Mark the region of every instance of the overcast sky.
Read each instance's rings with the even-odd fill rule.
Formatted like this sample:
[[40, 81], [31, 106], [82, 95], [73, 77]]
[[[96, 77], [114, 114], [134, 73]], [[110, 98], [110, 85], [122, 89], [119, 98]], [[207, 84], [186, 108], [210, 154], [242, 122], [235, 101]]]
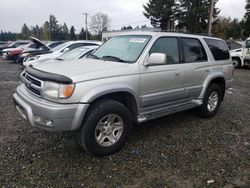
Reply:
[[[77, 33], [79, 32], [81, 27], [85, 27], [85, 19], [82, 13], [86, 12], [90, 14], [90, 16], [98, 12], [106, 13], [111, 19], [111, 29], [120, 29], [124, 25], [131, 25], [133, 26], [146, 24], [150, 27], [150, 22], [142, 15], [143, 9], [142, 4], [144, 4], [149, 0], [0, 0], [0, 30], [20, 32], [23, 23], [25, 23], [29, 26], [38, 24], [40, 26], [45, 22], [43, 21], [48, 20], [49, 14], [54, 14], [61, 25], [65, 22], [69, 26], [74, 25]], [[245, 0], [219, 0], [217, 7], [221, 9], [221, 16], [228, 16], [241, 19], [245, 12], [244, 5], [245, 7]]]

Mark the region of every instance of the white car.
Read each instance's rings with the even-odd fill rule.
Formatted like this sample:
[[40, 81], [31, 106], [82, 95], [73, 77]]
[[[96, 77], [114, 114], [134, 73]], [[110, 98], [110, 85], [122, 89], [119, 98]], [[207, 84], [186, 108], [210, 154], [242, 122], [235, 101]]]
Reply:
[[60, 45], [59, 45], [51, 50], [51, 53], [40, 55], [30, 58], [29, 58], [24, 62], [23, 63], [24, 66], [28, 66], [32, 64], [42, 62], [46, 60], [53, 59], [54, 59], [65, 53], [70, 51], [76, 48], [83, 46], [98, 46], [102, 43], [98, 41], [91, 41], [83, 40], [81, 41], [72, 41], [66, 42]]
[[[82, 46], [84, 47], [80, 47], [63, 54], [60, 56], [54, 59], [51, 59], [38, 62], [33, 63], [32, 65], [35, 66], [41, 63], [52, 63], [56, 61], [64, 61], [80, 59], [84, 58], [90, 54], [100, 46]], [[26, 67], [31, 65], [32, 64], [28, 64], [32, 61], [30, 61], [26, 63]]]

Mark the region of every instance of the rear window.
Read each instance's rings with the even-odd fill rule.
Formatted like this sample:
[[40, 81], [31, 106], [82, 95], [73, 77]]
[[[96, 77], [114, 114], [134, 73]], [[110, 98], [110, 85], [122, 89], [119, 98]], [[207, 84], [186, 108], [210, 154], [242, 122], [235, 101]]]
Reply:
[[214, 39], [210, 39], [206, 38], [204, 39], [211, 51], [213, 55], [215, 60], [227, 60], [231, 57], [230, 56], [228, 49], [226, 45], [223, 41]]

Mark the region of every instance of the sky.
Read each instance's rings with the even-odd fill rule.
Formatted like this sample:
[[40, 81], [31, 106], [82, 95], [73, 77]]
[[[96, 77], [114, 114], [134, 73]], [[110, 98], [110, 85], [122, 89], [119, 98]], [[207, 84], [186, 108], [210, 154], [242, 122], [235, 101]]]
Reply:
[[[144, 25], [151, 26], [149, 21], [144, 17], [142, 4], [146, 4], [149, 0], [0, 0], [0, 30], [16, 32], [20, 32], [23, 24], [25, 23], [29, 26], [42, 25], [48, 18], [50, 14], [54, 14], [60, 24], [66, 23], [69, 28], [72, 24], [76, 29], [77, 34], [83, 26], [85, 29], [85, 18], [82, 13], [89, 12], [88, 23], [90, 20], [90, 16], [98, 12], [106, 13], [111, 19], [110, 29], [119, 29], [125, 25], [131, 25], [134, 27], [138, 25]], [[221, 10], [220, 15], [228, 17], [242, 19], [245, 12], [245, 0], [219, 0], [216, 6]]]

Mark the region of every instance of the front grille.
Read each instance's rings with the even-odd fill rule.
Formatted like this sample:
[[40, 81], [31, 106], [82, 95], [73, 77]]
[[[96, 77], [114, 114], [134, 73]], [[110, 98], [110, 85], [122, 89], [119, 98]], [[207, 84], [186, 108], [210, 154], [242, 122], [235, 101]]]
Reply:
[[42, 95], [42, 91], [43, 81], [36, 78], [32, 76], [27, 73], [26, 72], [24, 82], [27, 89], [32, 93], [38, 96], [41, 96]]

